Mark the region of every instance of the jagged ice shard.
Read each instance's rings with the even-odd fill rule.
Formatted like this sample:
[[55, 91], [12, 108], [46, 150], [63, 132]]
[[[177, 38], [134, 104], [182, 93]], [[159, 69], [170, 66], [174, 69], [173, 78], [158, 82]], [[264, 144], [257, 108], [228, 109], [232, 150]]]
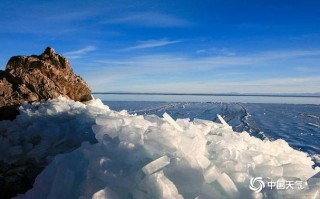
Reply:
[[[258, 139], [245, 132], [237, 133], [220, 117], [222, 124], [205, 120], [173, 119], [166, 113], [162, 119], [154, 115], [131, 115], [124, 111], [117, 112], [111, 110], [98, 99], [90, 101], [87, 105], [60, 97], [40, 104], [24, 105], [20, 108], [21, 113], [15, 121], [0, 123], [3, 127], [11, 129], [12, 134], [19, 138], [21, 129], [31, 129], [29, 133], [34, 133], [41, 137], [41, 143], [37, 149], [31, 149], [28, 145], [17, 148], [4, 139], [0, 139], [0, 146], [6, 146], [11, 154], [24, 154], [36, 157], [42, 155], [42, 148], [56, 144], [57, 137], [69, 139], [70, 132], [78, 132], [79, 134], [94, 133], [98, 143], [92, 145], [86, 142], [82, 143], [81, 147], [71, 152], [56, 156], [42, 173], [37, 177], [33, 188], [25, 194], [15, 197], [21, 199], [37, 198], [48, 199], [58, 198], [101, 199], [136, 198], [136, 199], [163, 198], [172, 199], [177, 198], [194, 199], [215, 198], [219, 199], [230, 198], [314, 198], [319, 197], [320, 181], [315, 177], [311, 178], [318, 173], [320, 169], [312, 167], [313, 163], [306, 153], [292, 149], [284, 140], [271, 141]], [[269, 179], [298, 180], [304, 182], [304, 189], [272, 189], [266, 186], [257, 193], [249, 188], [251, 177], [260, 177], [264, 180]], [[14, 156], [1, 157], [3, 161], [14, 162]], [[52, 125], [51, 130], [41, 131], [43, 125]]]

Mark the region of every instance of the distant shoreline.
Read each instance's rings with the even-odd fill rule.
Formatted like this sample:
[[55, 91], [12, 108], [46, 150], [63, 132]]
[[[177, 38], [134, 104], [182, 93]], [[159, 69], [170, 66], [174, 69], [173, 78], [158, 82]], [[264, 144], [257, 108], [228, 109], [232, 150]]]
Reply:
[[166, 96], [170, 95], [177, 96], [241, 96], [260, 97], [301, 97], [316, 98], [320, 98], [320, 96], [316, 95], [306, 95], [282, 94], [235, 94], [229, 93], [231, 94], [221, 93], [153, 93], [135, 92], [94, 92], [91, 94], [96, 94], [115, 95], [159, 95]]

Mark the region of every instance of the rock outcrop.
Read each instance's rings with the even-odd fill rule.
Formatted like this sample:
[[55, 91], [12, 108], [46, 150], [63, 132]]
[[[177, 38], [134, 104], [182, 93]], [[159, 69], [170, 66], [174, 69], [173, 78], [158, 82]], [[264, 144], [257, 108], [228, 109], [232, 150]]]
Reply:
[[[0, 71], [0, 120], [14, 119], [19, 113], [19, 106], [25, 102], [32, 102], [50, 99], [61, 96], [78, 101], [87, 101], [92, 99], [91, 90], [85, 81], [79, 76], [74, 73], [68, 60], [60, 54], [55, 53], [53, 48], [48, 47], [40, 56], [33, 55], [29, 56], [13, 56], [8, 62], [5, 71]], [[51, 146], [47, 148], [42, 148], [44, 156], [37, 159], [22, 156], [20, 160], [12, 163], [8, 163], [4, 161], [0, 160], [0, 198], [7, 199], [11, 198], [20, 193], [24, 193], [31, 188], [37, 175], [43, 170], [48, 163], [46, 157], [49, 156], [54, 156], [58, 154], [67, 152], [79, 147], [81, 143], [74, 143], [73, 140], [61, 140], [62, 147]], [[10, 130], [3, 128], [7, 124], [14, 121], [1, 121], [0, 130], [0, 138], [11, 140], [10, 136], [16, 136], [10, 134]], [[78, 138], [93, 143], [96, 141], [93, 134], [89, 134]], [[42, 141], [35, 137], [35, 142], [30, 144], [36, 148]], [[0, 152], [1, 155], [6, 154]]]
[[74, 73], [68, 60], [60, 54], [55, 53], [54, 48], [47, 47], [43, 54], [38, 56], [34, 55], [30, 56], [13, 56], [8, 62], [5, 71], [0, 71], [0, 120], [10, 119], [14, 119], [18, 113], [18, 108], [24, 101], [33, 102], [58, 97], [59, 95], [78, 101], [87, 101], [92, 99], [91, 90], [86, 82], [79, 76]]

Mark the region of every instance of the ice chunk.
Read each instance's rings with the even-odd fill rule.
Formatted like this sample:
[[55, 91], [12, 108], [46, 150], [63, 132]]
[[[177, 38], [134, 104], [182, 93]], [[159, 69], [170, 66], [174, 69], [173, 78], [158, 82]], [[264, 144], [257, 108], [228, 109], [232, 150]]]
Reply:
[[280, 166], [281, 164], [277, 159], [275, 156], [272, 156], [268, 154], [260, 154], [256, 156], [255, 156], [252, 158], [255, 164], [257, 165], [261, 164], [266, 165], [276, 166]]
[[[161, 119], [154, 115], [131, 115], [125, 110], [120, 112], [112, 111], [99, 100], [93, 100], [88, 103], [84, 104], [63, 98], [59, 98], [42, 103], [26, 104], [20, 107], [21, 114], [13, 121], [0, 121], [0, 135], [9, 135], [0, 137], [1, 161], [15, 163], [21, 157], [36, 159], [44, 158], [49, 154], [52, 158], [52, 163], [38, 176], [32, 189], [17, 198], [79, 198], [83, 199], [98, 198], [137, 198], [141, 199], [158, 198], [215, 198], [219, 199], [244, 198], [308, 198], [317, 197], [319, 193], [320, 181], [315, 176], [309, 179], [305, 190], [294, 190], [270, 191], [266, 190], [262, 193], [251, 192], [248, 185], [251, 177], [264, 177], [272, 179], [305, 180], [317, 172], [319, 168], [312, 169], [313, 162], [307, 154], [293, 149], [283, 140], [272, 141], [255, 138], [246, 132], [235, 133], [220, 115], [221, 124], [210, 121], [197, 119], [191, 120], [187, 118], [174, 120], [166, 112]], [[94, 145], [80, 143], [88, 137], [92, 135]], [[73, 151], [69, 153], [55, 156], [62, 151]]]
[[119, 144], [119, 148], [122, 149], [131, 150], [135, 148], [135, 144], [125, 141], [121, 141]]
[[252, 198], [253, 199], [263, 199], [263, 194], [260, 192], [252, 192], [251, 196]]
[[110, 111], [109, 107], [103, 103], [100, 99], [95, 99], [91, 100], [87, 102], [86, 101], [87, 107], [90, 106], [95, 107], [99, 109], [99, 112], [103, 112], [100, 110], [103, 110]]
[[202, 189], [200, 195], [198, 195], [195, 199], [225, 199], [226, 197], [222, 195], [221, 194], [218, 189], [210, 184], [203, 184]]
[[225, 120], [218, 114], [217, 115], [217, 116], [221, 123], [226, 127], [231, 128]]
[[226, 161], [222, 164], [220, 165], [224, 168], [225, 168], [226, 171], [233, 172], [248, 172], [248, 164], [245, 164], [233, 161]]
[[229, 176], [225, 173], [223, 173], [217, 178], [217, 182], [221, 187], [226, 195], [230, 198], [239, 198], [239, 192], [236, 186]]
[[144, 183], [143, 181], [142, 185], [148, 194], [148, 198], [159, 199], [183, 199], [182, 195], [180, 195], [175, 185], [166, 177], [162, 171], [155, 173], [146, 177]]
[[190, 119], [188, 118], [184, 118], [186, 119], [177, 119], [176, 122], [181, 128], [181, 126], [185, 127], [190, 128], [190, 127], [192, 123], [190, 123]]
[[311, 170], [307, 165], [301, 164], [290, 164], [288, 165], [284, 165], [284, 176], [295, 176], [303, 180], [306, 180], [310, 178], [318, 172], [315, 170]]
[[151, 154], [157, 154], [161, 156], [165, 155], [167, 153], [174, 153], [179, 145], [181, 141], [181, 137], [180, 133], [176, 131], [172, 131], [173, 128], [171, 129], [172, 126], [168, 124], [168, 126], [163, 124], [160, 128], [151, 126], [149, 127], [143, 136], [144, 144], [144, 148]]
[[200, 167], [204, 169], [208, 167], [210, 164], [211, 163], [208, 158], [201, 154], [198, 154], [196, 158], [197, 161]]
[[200, 194], [202, 188], [202, 184], [204, 183], [203, 171], [201, 168], [197, 167], [193, 167], [187, 159], [183, 158], [174, 158], [173, 160], [172, 158], [170, 165], [169, 165], [163, 169], [163, 171], [166, 175], [175, 185], [179, 191], [179, 193], [185, 197], [186, 198], [194, 198]]
[[249, 174], [244, 172], [236, 172], [231, 174], [231, 178], [237, 183], [244, 183], [249, 182], [249, 178], [250, 178]]
[[264, 155], [260, 153], [260, 154], [257, 155], [253, 157], [252, 158], [255, 164], [258, 164], [256, 165], [263, 163], [263, 162], [265, 159]]
[[92, 128], [92, 129], [95, 134], [96, 139], [101, 140], [105, 134], [107, 134], [111, 137], [113, 138], [117, 136], [118, 136], [118, 130], [120, 129], [114, 128], [109, 128], [106, 126], [97, 125], [93, 125]]
[[143, 191], [139, 190], [140, 189], [136, 189], [131, 192], [131, 193], [134, 199], [149, 199], [148, 196], [148, 194]]
[[153, 125], [154, 127], [154, 125], [158, 125], [160, 126], [166, 121], [160, 120], [160, 118], [158, 116], [154, 115], [144, 115], [144, 118], [145, 120], [150, 122], [152, 126]]
[[214, 122], [207, 120], [206, 120], [195, 118], [193, 121], [193, 123], [197, 125], [208, 126], [213, 126], [216, 124]]
[[151, 162], [143, 167], [142, 170], [145, 174], [149, 175], [157, 171], [170, 164], [170, 158], [165, 155], [166, 156], [163, 156]]
[[221, 174], [216, 167], [217, 166], [212, 165], [214, 166], [210, 166], [204, 173], [204, 178], [206, 183], [210, 183], [216, 180], [219, 176]]
[[169, 123], [174, 126], [177, 130], [182, 131], [184, 130], [174, 121], [170, 115], [165, 112], [163, 115], [164, 119]]
[[308, 184], [310, 187], [316, 187], [314, 188], [319, 187], [320, 187], [320, 174], [319, 169], [317, 169], [318, 173], [307, 180]]
[[118, 132], [118, 136], [120, 140], [128, 141], [133, 143], [136, 144], [142, 144], [143, 142], [143, 135], [146, 129], [128, 125], [121, 127]]
[[120, 199], [120, 198], [115, 192], [110, 189], [111, 188], [106, 187], [106, 188], [99, 191], [95, 193], [92, 197], [92, 199]]
[[100, 116], [96, 118], [96, 124], [101, 125], [107, 125], [111, 127], [114, 127], [119, 126], [123, 123], [123, 119], [122, 118], [118, 118], [107, 116]]
[[317, 199], [320, 198], [320, 191], [319, 187], [314, 187], [316, 188], [313, 188], [309, 191], [308, 192], [305, 196], [305, 198]]
[[256, 167], [254, 171], [255, 172], [255, 176], [258, 177], [258, 176], [261, 177], [266, 178], [279, 177], [283, 176], [283, 171], [284, 171], [283, 167], [279, 166], [272, 166], [266, 165], [260, 166], [260, 165]]

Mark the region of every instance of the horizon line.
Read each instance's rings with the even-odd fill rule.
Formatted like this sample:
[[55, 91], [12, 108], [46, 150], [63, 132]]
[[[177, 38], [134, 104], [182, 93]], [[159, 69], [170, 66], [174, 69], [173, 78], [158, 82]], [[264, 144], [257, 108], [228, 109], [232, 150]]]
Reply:
[[113, 94], [118, 95], [172, 95], [191, 96], [243, 96], [262, 97], [301, 97], [320, 98], [320, 95], [317, 93], [313, 94], [315, 95], [309, 94], [302, 94], [304, 93], [298, 94], [300, 93], [294, 94], [269, 94], [241, 93], [167, 93], [147, 92], [92, 92], [92, 94], [104, 94], [109, 95]]

